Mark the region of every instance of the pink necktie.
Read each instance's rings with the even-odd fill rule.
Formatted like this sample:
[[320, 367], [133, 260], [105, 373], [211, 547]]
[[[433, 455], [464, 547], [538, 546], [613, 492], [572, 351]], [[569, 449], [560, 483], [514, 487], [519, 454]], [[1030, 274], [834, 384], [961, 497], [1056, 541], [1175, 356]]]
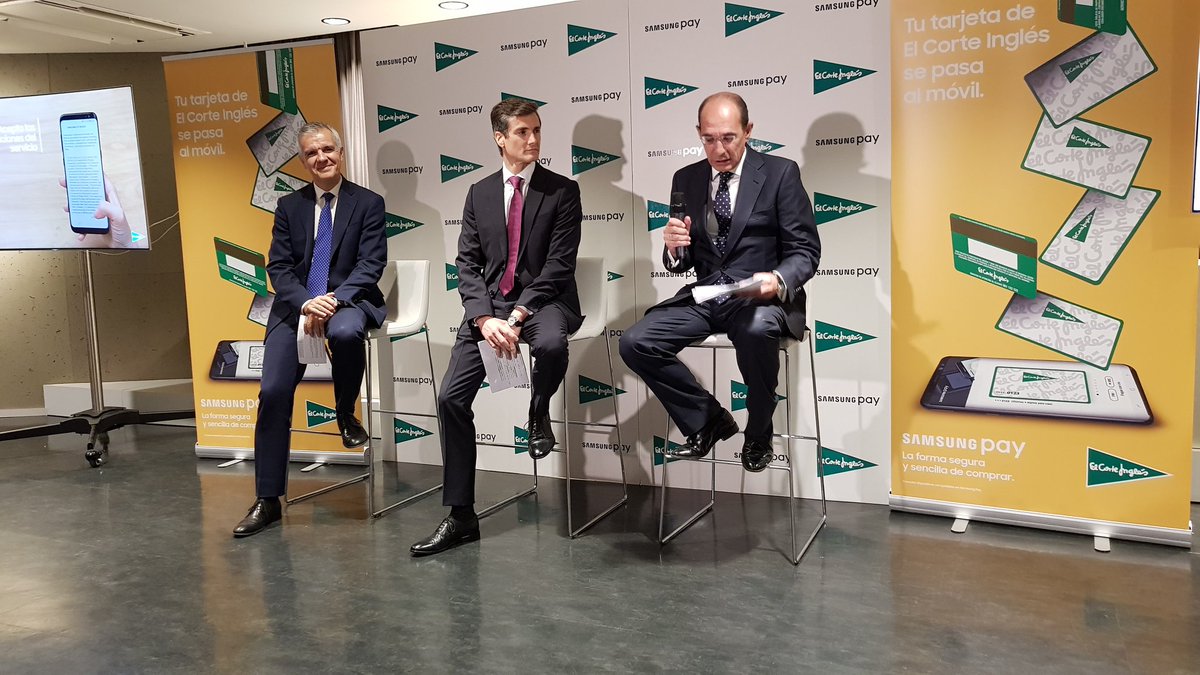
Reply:
[[523, 197], [521, 189], [523, 180], [520, 176], [513, 176], [508, 180], [513, 186], [514, 192], [509, 205], [507, 223], [508, 256], [505, 270], [500, 282], [499, 287], [501, 294], [507, 296], [514, 286], [522, 223]]

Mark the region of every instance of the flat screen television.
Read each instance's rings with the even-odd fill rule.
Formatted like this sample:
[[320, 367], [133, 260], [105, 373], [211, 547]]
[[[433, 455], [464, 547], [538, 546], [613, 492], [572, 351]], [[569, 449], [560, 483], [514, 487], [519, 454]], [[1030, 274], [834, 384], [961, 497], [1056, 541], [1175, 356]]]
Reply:
[[150, 249], [142, 174], [131, 87], [120, 87], [74, 92], [0, 98], [0, 250], [75, 249]]

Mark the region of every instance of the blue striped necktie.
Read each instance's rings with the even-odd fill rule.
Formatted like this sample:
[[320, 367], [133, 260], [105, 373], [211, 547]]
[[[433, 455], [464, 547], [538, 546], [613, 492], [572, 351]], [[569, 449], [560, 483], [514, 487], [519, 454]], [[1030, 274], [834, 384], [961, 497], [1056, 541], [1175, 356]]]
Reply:
[[327, 191], [322, 196], [325, 202], [320, 213], [306, 287], [311, 298], [327, 294], [332, 250], [332, 218], [331, 205], [334, 195]]

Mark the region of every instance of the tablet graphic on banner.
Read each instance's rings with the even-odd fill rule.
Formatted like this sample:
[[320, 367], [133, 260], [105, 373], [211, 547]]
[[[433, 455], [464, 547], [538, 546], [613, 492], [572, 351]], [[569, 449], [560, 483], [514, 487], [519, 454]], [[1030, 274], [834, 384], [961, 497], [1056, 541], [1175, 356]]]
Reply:
[[1034, 298], [1037, 288], [1037, 243], [1035, 239], [951, 213], [950, 221], [954, 266], [957, 271], [972, 277], [1029, 298]]
[[725, 3], [725, 36], [728, 37], [759, 25], [765, 22], [783, 15], [784, 12], [729, 3]]
[[617, 33], [599, 29], [567, 24], [567, 54], [571, 56], [596, 45], [617, 35]]
[[875, 463], [835, 450], [822, 446], [820, 450], [821, 464], [825, 477], [876, 467]]

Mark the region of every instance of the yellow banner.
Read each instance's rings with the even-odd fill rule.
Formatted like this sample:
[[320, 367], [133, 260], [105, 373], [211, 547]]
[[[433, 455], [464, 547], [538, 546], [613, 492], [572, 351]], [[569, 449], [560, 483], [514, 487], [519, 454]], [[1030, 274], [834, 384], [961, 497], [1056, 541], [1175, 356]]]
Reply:
[[[260, 378], [264, 332], [272, 295], [265, 270], [276, 200], [311, 181], [297, 154], [297, 131], [305, 122], [318, 121], [341, 127], [340, 109], [333, 45], [326, 43], [167, 60], [164, 64], [171, 119], [187, 301], [197, 428], [197, 448], [219, 451], [252, 449]], [[345, 452], [338, 436], [328, 364], [310, 367], [297, 390], [293, 418], [292, 451]]]
[[914, 0], [893, 4], [894, 211], [892, 504], [899, 507], [954, 514], [956, 504], [981, 518], [1188, 545], [1197, 277], [1197, 224], [1189, 212], [1200, 8], [1191, 3], [1124, 0], [980, 0], [965, 11], [958, 0]]

